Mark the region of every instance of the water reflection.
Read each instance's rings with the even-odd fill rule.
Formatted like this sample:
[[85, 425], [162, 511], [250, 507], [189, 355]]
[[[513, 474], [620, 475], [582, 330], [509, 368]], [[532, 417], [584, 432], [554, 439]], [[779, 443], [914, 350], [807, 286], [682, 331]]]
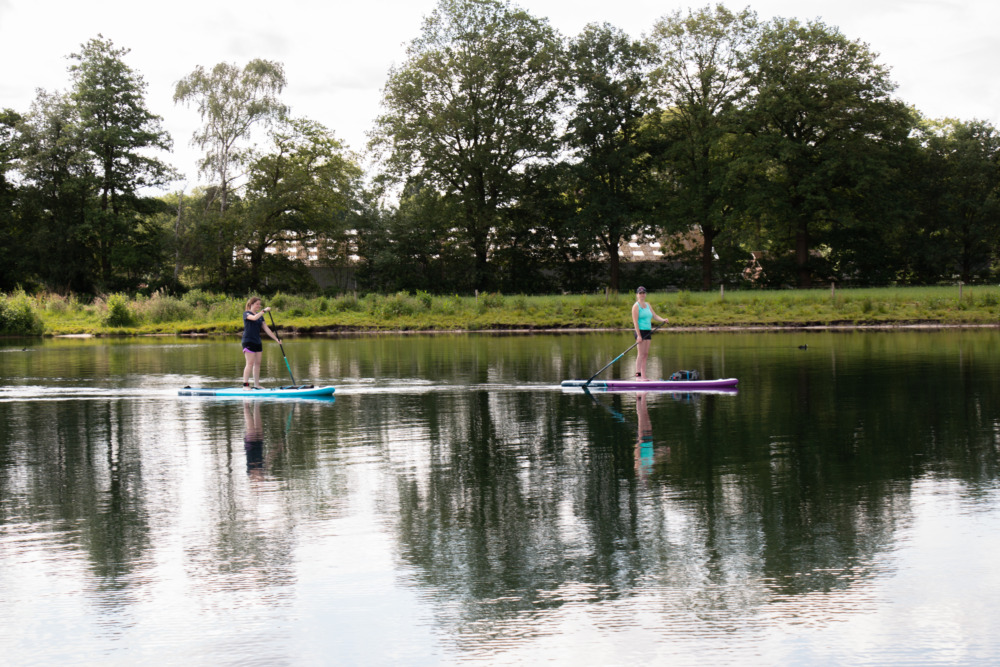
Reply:
[[245, 400], [243, 404], [245, 424], [244, 446], [246, 454], [248, 472], [252, 477], [255, 472], [260, 472], [264, 469], [263, 432], [263, 427], [261, 423], [260, 408], [260, 403], [256, 401]]
[[[350, 387], [336, 403], [190, 400], [141, 393], [67, 393], [65, 384], [94, 387], [93, 368], [120, 369], [113, 388], [182, 385], [194, 358], [232, 374], [202, 346], [140, 350], [122, 346], [41, 349], [31, 355], [0, 355], [0, 371], [7, 385], [44, 386], [31, 401], [0, 395], [0, 589], [7, 601], [0, 617], [8, 632], [0, 647], [23, 657], [40, 618], [71, 628], [96, 623], [68, 638], [74, 646], [130, 645], [126, 657], [137, 657], [150, 638], [180, 647], [178, 656], [225, 655], [232, 641], [193, 634], [191, 619], [216, 618], [247, 644], [225, 660], [262, 654], [279, 663], [338, 653], [350, 662], [381, 654], [374, 639], [408, 637], [392, 654], [557, 659], [569, 645], [579, 646], [586, 664], [626, 651], [647, 663], [666, 653], [703, 660], [788, 663], [789, 640], [837, 663], [857, 656], [837, 628], [875, 618], [884, 621], [875, 648], [907, 663], [910, 629], [887, 609], [975, 609], [960, 625], [991, 659], [1000, 656], [996, 640], [981, 627], [1000, 610], [979, 566], [973, 579], [959, 568], [930, 568], [911, 544], [938, 544], [943, 562], [965, 562], [998, 546], [991, 530], [999, 513], [1000, 403], [998, 336], [988, 332], [954, 338], [817, 336], [804, 351], [771, 336], [678, 338], [662, 356], [675, 354], [707, 375], [741, 377], [737, 395], [564, 394], [556, 384], [615, 344], [615, 338], [564, 337], [303, 342], [315, 378]], [[52, 578], [61, 581], [59, 600], [87, 599], [84, 608], [34, 603]], [[255, 639], [257, 628], [294, 627], [294, 639]], [[326, 374], [353, 354], [360, 370], [347, 378]], [[955, 641], [941, 629], [925, 628], [929, 641]], [[926, 524], [951, 540], [928, 540]], [[928, 597], [912, 600], [908, 583]]]
[[653, 431], [651, 422], [649, 417], [646, 393], [637, 393], [635, 397], [638, 427], [636, 450], [636, 467], [641, 479], [646, 479], [652, 470], [654, 454]]

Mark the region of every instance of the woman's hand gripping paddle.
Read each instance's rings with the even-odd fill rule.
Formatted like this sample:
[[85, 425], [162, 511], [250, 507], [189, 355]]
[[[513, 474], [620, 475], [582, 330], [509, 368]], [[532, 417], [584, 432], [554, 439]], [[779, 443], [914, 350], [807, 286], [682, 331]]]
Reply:
[[271, 325], [276, 337], [279, 338], [279, 345], [288, 371], [293, 385], [291, 388], [296, 388], [296, 382], [286, 355], [284, 351], [283, 346], [278, 335], [276, 326], [273, 319], [273, 315], [268, 310], [268, 316], [271, 321]]

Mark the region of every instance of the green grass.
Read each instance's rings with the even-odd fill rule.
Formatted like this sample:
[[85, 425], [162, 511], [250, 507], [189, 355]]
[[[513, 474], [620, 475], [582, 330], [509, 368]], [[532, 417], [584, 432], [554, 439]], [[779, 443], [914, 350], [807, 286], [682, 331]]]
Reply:
[[[937, 287], [803, 290], [651, 293], [647, 298], [659, 314], [669, 318], [671, 327], [842, 326], [914, 324], [961, 325], [997, 324], [1000, 319], [1000, 286], [945, 286]], [[308, 332], [372, 330], [468, 330], [599, 328], [630, 328], [631, 294], [560, 295], [534, 296], [493, 294], [436, 296], [424, 292], [330, 297], [308, 297], [280, 294], [266, 300], [280, 329]], [[0, 297], [0, 305], [16, 305], [23, 321], [26, 307], [38, 317], [46, 335], [75, 334], [113, 335], [160, 334], [230, 334], [240, 332], [244, 300], [195, 290], [179, 298], [161, 294], [129, 299], [117, 294], [84, 302], [75, 298], [43, 293], [32, 296], [20, 292]], [[38, 330], [22, 332], [26, 335], [38, 335]]]

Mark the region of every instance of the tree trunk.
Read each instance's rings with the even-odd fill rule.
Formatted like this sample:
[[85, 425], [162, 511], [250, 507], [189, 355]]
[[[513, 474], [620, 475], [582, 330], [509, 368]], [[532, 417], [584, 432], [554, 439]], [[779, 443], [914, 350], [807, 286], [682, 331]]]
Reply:
[[177, 289], [179, 285], [179, 277], [181, 260], [180, 257], [180, 249], [179, 230], [181, 221], [183, 204], [183, 190], [179, 195], [178, 207], [174, 230], [175, 256], [175, 260], [173, 276], [173, 289]]
[[620, 285], [620, 262], [619, 249], [617, 245], [612, 246], [609, 244], [608, 256], [609, 262], [609, 282], [611, 290], [618, 293]]
[[811, 287], [811, 273], [809, 265], [809, 247], [808, 224], [806, 220], [800, 220], [796, 234], [796, 262], [798, 277], [798, 287], [805, 289]]
[[702, 290], [711, 290], [713, 281], [714, 247], [714, 239], [718, 236], [718, 231], [710, 225], [702, 224], [703, 242], [701, 257], [702, 273]]

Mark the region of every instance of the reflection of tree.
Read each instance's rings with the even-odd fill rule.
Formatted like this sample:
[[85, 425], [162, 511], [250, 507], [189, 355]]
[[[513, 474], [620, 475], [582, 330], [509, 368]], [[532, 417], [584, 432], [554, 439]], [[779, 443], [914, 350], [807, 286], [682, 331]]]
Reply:
[[[705, 376], [749, 378], [735, 397], [704, 395], [691, 402], [649, 392], [647, 408], [658, 451], [669, 445], [671, 456], [656, 456], [645, 485], [635, 472], [636, 423], [624, 423], [583, 395], [519, 386], [521, 378], [565, 376], [551, 347], [520, 338], [450, 338], [418, 345], [416, 337], [401, 340], [397, 356], [390, 337], [331, 345], [330, 358], [373, 347], [360, 356], [372, 376], [436, 378], [432, 391], [347, 393], [334, 406], [299, 403], [288, 430], [289, 404], [261, 403], [265, 448], [285, 444], [259, 481], [246, 475], [243, 404], [135, 399], [0, 401], [0, 525], [30, 524], [33, 531], [86, 554], [102, 613], [129, 614], [116, 603], [140, 598], [142, 582], [177, 576], [201, 606], [264, 598], [280, 600], [295, 579], [304, 524], [337, 518], [372, 485], [379, 518], [394, 531], [405, 578], [413, 577], [444, 627], [469, 645], [550, 631], [555, 616], [621, 614], [640, 606], [650, 624], [688, 617], [724, 630], [801, 612], [809, 603], [835, 595], [857, 602], [865, 584], [885, 568], [901, 525], [911, 520], [911, 487], [928, 476], [957, 480], [975, 492], [1000, 478], [996, 424], [1000, 422], [1000, 389], [990, 376], [996, 343], [985, 335], [974, 348], [942, 337], [932, 344], [897, 335], [812, 339], [805, 353], [765, 337], [723, 339], [745, 342], [748, 349], [730, 353], [725, 374], [719, 352], [704, 353]], [[602, 403], [629, 419], [638, 412], [633, 395], [602, 394]], [[148, 572], [177, 546], [184, 571]], [[156, 347], [134, 350], [135, 365], [156, 368]], [[891, 373], [871, 372], [884, 355], [896, 360]], [[670, 345], [685, 352], [683, 334]], [[31, 364], [18, 355], [7, 364]]]
[[[0, 447], [3, 457], [16, 463], [0, 467], [0, 488], [4, 502], [0, 504], [3, 514], [30, 516], [35, 523], [78, 527], [81, 543], [90, 556], [90, 565], [106, 587], [121, 589], [128, 588], [129, 575], [144, 563], [143, 555], [150, 548], [149, 523], [139, 438], [130, 425], [137, 417], [132, 403], [115, 401], [97, 402], [60, 401], [7, 404], [0, 405], [0, 417], [5, 425]], [[16, 493], [9, 492], [15, 481], [20, 488]]]
[[[736, 397], [703, 395], [690, 402], [653, 394], [647, 407], [658, 447], [669, 444], [671, 455], [655, 458], [647, 486], [636, 483], [636, 423], [623, 423], [578, 395], [481, 391], [414, 398], [405, 409], [409, 421], [428, 428], [408, 443], [427, 441], [429, 465], [406, 465], [399, 448], [385, 446], [397, 478], [398, 507], [393, 507], [402, 556], [416, 567], [421, 583], [440, 597], [442, 622], [470, 641], [491, 641], [507, 634], [545, 632], [530, 621], [541, 610], [578, 602], [608, 601], [656, 592], [678, 614], [693, 614], [724, 629], [763, 614], [765, 605], [814, 593], [862, 594], [865, 580], [882, 571], [880, 556], [893, 547], [899, 525], [910, 520], [910, 485], [945, 461], [971, 478], [986, 479], [997, 470], [996, 447], [988, 434], [1000, 411], [985, 395], [971, 401], [966, 380], [932, 362], [903, 372], [904, 383], [840, 364], [831, 378], [831, 357], [816, 355], [761, 371], [755, 386]], [[634, 396], [601, 396], [613, 412], [635, 414]], [[932, 397], [919, 380], [929, 373], [942, 379]], [[767, 613], [783, 613], [777, 604]]]
[[[274, 493], [282, 484], [288, 466], [287, 457], [296, 455], [296, 448], [289, 444], [291, 425], [299, 414], [294, 405], [242, 401], [206, 408], [212, 428], [212, 458], [207, 461], [209, 485], [205, 492], [213, 496], [202, 508], [204, 524], [214, 528], [211, 533], [186, 545], [185, 567], [193, 580], [211, 579], [218, 591], [267, 590], [295, 584], [294, 562], [296, 513], [293, 508], [306, 489], [288, 487], [288, 493]], [[259, 466], [251, 460], [247, 447], [248, 438], [255, 440], [260, 448]], [[315, 450], [298, 459], [309, 467], [316, 467]]]

